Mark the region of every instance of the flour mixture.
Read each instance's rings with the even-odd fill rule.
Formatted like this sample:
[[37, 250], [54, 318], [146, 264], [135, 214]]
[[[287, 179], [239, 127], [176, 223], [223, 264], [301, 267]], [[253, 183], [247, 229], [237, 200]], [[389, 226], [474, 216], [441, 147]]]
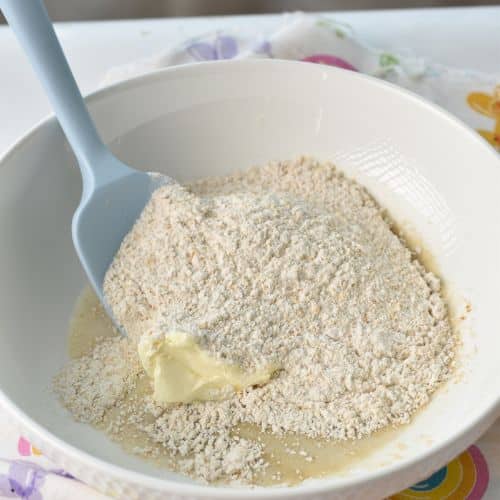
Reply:
[[[257, 429], [276, 439], [298, 436], [318, 443], [345, 442], [366, 437], [381, 429], [405, 424], [449, 375], [452, 369], [456, 342], [436, 275], [427, 271], [392, 228], [391, 220], [363, 187], [343, 175], [332, 165], [301, 157], [295, 161], [277, 162], [226, 177], [200, 180], [184, 187], [167, 185], [156, 191], [114, 259], [104, 281], [105, 296], [116, 320], [130, 337], [103, 339], [84, 355], [72, 361], [56, 379], [55, 386], [64, 404], [78, 420], [102, 426], [117, 440], [125, 428], [139, 437], [133, 451], [153, 458], [166, 457], [166, 466], [203, 481], [248, 484], [260, 483], [266, 469], [273, 470], [274, 482], [280, 482], [280, 470], [262, 439], [254, 439], [245, 429]], [[306, 463], [319, 459], [310, 451], [298, 450]]]

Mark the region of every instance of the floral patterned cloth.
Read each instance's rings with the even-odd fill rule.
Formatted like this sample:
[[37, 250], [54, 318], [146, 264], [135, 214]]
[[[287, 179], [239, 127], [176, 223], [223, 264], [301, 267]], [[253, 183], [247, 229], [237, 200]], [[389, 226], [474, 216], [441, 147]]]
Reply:
[[37, 449], [18, 433], [0, 409], [0, 499], [47, 500], [111, 500], [109, 497], [80, 482], [68, 473], [53, 464]]
[[350, 27], [329, 18], [296, 14], [284, 16], [282, 26], [273, 32], [259, 38], [246, 38], [239, 33], [223, 32], [214, 32], [186, 42], [147, 59], [111, 69], [106, 75], [103, 83], [107, 84], [171, 65], [213, 60], [239, 58], [270, 58], [298, 60], [335, 66], [372, 75], [404, 87], [433, 101], [454, 114], [479, 132], [491, 145], [500, 151], [500, 74], [485, 74], [465, 69], [450, 68], [424, 59], [404, 51], [389, 52], [366, 46]]
[[[103, 80], [104, 85], [167, 66], [191, 62], [238, 58], [271, 58], [292, 59], [335, 66], [346, 70], [363, 72], [389, 81], [411, 90], [437, 103], [450, 111], [474, 128], [494, 147], [500, 151], [500, 75], [488, 75], [461, 69], [448, 68], [404, 52], [387, 52], [366, 46], [353, 32], [351, 28], [332, 19], [297, 14], [290, 16], [284, 16], [282, 26], [274, 32], [258, 39], [245, 37], [229, 32], [215, 32], [193, 39], [150, 58], [127, 65], [110, 69]], [[0, 411], [0, 499], [49, 500], [101, 500], [109, 497], [92, 489], [52, 464], [24, 438], [15, 432]], [[393, 500], [412, 499], [440, 500], [446, 498], [456, 500], [500, 499], [500, 419], [476, 445], [472, 446], [457, 458], [425, 480], [392, 497]]]

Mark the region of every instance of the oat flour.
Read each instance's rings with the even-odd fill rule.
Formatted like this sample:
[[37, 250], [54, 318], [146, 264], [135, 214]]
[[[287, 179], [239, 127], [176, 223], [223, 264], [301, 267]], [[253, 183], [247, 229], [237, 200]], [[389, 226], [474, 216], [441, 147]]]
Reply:
[[[147, 455], [167, 453], [173, 457], [171, 467], [201, 480], [252, 483], [255, 474], [266, 466], [261, 442], [237, 438], [232, 431], [241, 423], [249, 423], [274, 434], [296, 433], [318, 439], [341, 440], [362, 438], [384, 427], [407, 423], [451, 372], [455, 343], [437, 276], [427, 271], [391, 228], [391, 220], [363, 187], [341, 174], [334, 166], [302, 157], [295, 161], [273, 163], [226, 177], [200, 180], [185, 187], [167, 186], [157, 191], [120, 249], [106, 277], [104, 292], [116, 318], [131, 336], [128, 340], [116, 338], [104, 340], [89, 354], [71, 362], [56, 379], [56, 387], [64, 403], [77, 419], [95, 424], [107, 423], [109, 432], [117, 437], [124, 426], [135, 427], [147, 435], [151, 446], [135, 451]], [[282, 366], [269, 383], [230, 395], [225, 401], [159, 406], [151, 398], [147, 382], [145, 391], [135, 390], [144, 378], [135, 347], [140, 335], [164, 333], [174, 329], [191, 332], [212, 355], [249, 369], [272, 363]]]

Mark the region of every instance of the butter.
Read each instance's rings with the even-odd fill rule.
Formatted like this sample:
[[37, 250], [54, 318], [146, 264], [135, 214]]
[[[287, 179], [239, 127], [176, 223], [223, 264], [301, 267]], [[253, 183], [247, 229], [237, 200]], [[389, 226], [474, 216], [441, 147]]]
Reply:
[[152, 378], [154, 391], [153, 397], [157, 402], [168, 403], [178, 402], [183, 403], [207, 400], [218, 400], [226, 398], [229, 390], [239, 391], [250, 385], [262, 385], [268, 381], [277, 367], [270, 366], [251, 372], [246, 372], [238, 366], [223, 362], [212, 357], [198, 345], [194, 337], [188, 333], [177, 331], [171, 331], [161, 337], [143, 336], [138, 344], [138, 351], [143, 366], [148, 376]]

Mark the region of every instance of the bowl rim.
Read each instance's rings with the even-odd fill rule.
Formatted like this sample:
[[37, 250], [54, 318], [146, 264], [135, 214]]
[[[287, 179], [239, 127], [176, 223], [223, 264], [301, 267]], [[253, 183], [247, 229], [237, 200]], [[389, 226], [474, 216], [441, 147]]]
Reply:
[[[462, 426], [450, 438], [430, 446], [427, 450], [412, 457], [365, 472], [361, 478], [334, 478], [321, 478], [313, 483], [309, 480], [294, 486], [284, 487], [228, 487], [179, 482], [168, 478], [160, 478], [134, 471], [97, 457], [66, 442], [38, 423], [22, 410], [0, 388], [0, 409], [4, 409], [13, 421], [54, 448], [59, 453], [87, 467], [104, 473], [116, 480], [135, 484], [159, 492], [172, 492], [183, 495], [192, 495], [202, 498], [210, 497], [229, 498], [245, 497], [250, 492], [253, 497], [279, 498], [333, 492], [354, 487], [408, 471], [438, 455], [442, 455], [460, 440], [464, 445], [462, 449], [474, 442], [500, 412], [500, 392], [484, 407], [483, 411]], [[311, 64], [307, 67], [302, 61], [269, 59], [239, 59], [191, 63], [159, 69], [95, 90], [84, 97], [88, 105], [106, 98], [119, 90], [140, 87], [146, 83], [169, 78], [173, 74], [189, 75], [193, 73], [231, 72], [243, 67], [263, 68], [275, 66], [285, 71], [314, 71], [363, 80], [368, 84], [381, 88], [426, 109], [477, 143], [477, 147], [500, 165], [500, 155], [470, 127], [446, 110], [416, 94], [391, 83], [369, 75], [325, 65]], [[54, 114], [49, 114], [33, 126], [0, 156], [0, 168], [45, 127], [59, 126]]]

